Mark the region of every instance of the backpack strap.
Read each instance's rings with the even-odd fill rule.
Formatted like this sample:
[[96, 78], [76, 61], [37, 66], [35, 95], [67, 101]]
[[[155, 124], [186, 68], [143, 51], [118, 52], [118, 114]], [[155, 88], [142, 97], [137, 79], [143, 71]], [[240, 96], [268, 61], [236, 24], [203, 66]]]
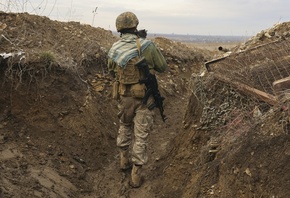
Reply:
[[141, 57], [141, 44], [139, 38], [136, 39], [136, 40], [138, 52], [139, 57]]

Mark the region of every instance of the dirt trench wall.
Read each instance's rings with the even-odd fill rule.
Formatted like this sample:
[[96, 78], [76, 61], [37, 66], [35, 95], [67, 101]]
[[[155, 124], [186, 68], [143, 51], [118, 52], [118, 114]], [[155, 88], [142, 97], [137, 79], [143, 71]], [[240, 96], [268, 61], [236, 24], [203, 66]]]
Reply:
[[[288, 197], [290, 192], [288, 188], [290, 180], [289, 181], [290, 170], [288, 166], [290, 153], [289, 134], [288, 129], [284, 128], [288, 118], [287, 112], [283, 112], [279, 107], [266, 108], [262, 108], [257, 118], [256, 107], [263, 107], [265, 104], [258, 101], [251, 97], [235, 91], [229, 86], [223, 83], [211, 80], [210, 75], [201, 80], [194, 79], [195, 85], [187, 107], [184, 129], [176, 138], [174, 142], [174, 148], [168, 159], [170, 163], [166, 166], [162, 180], [162, 189], [169, 185], [173, 188], [165, 192], [167, 197], [256, 197]], [[214, 148], [211, 146], [212, 140], [216, 140], [218, 146]], [[211, 154], [210, 150], [218, 151]]]
[[[17, 82], [18, 79], [13, 79], [10, 81], [4, 76], [3, 69], [1, 73], [1, 79], [7, 82], [1, 82], [1, 100], [1, 104], [4, 109], [4, 113], [1, 119], [3, 120], [11, 118], [25, 123], [29, 126], [36, 128], [41, 131], [35, 132], [31, 131], [35, 135], [40, 137], [50, 134], [55, 134], [59, 133], [64, 135], [67, 133], [78, 136], [86, 136], [99, 130], [99, 135], [106, 134], [105, 130], [101, 130], [95, 123], [101, 122], [102, 117], [107, 116], [111, 117], [113, 115], [108, 115], [98, 116], [105, 112], [103, 108], [108, 99], [96, 94], [95, 93], [90, 85], [82, 80], [75, 71], [64, 70], [60, 68], [55, 68], [54, 70], [47, 73], [46, 76], [34, 76], [32, 79], [28, 74], [23, 74], [22, 82]], [[105, 105], [109, 105], [112, 103], [109, 103]], [[114, 120], [115, 115], [112, 119]]]
[[[200, 161], [195, 163], [199, 164], [199, 167], [194, 163], [193, 167], [188, 169], [190, 175], [186, 186], [181, 197], [268, 197], [272, 196], [279, 197], [288, 197], [290, 192], [287, 186], [289, 186], [289, 168], [287, 165], [289, 162], [289, 137], [284, 135], [272, 138], [262, 139], [251, 133], [251, 135], [234, 144], [230, 147], [223, 148], [217, 155], [215, 159], [204, 162]], [[200, 157], [205, 156], [206, 152], [201, 152], [197, 159], [201, 159]]]
[[[91, 185], [88, 177], [86, 177], [86, 171], [91, 170], [97, 170], [101, 168], [114, 156], [115, 146], [114, 137], [117, 129], [116, 122], [116, 109], [114, 101], [110, 101], [107, 97], [94, 91], [92, 87], [87, 83], [83, 81], [75, 71], [65, 70], [57, 67], [53, 69], [44, 76], [43, 75], [32, 77], [25, 72], [20, 83], [17, 78], [10, 79], [5, 76], [6, 64], [1, 64], [0, 73], [0, 113], [0, 130], [1, 144], [4, 150], [1, 153], [1, 167], [1, 178], [0, 183], [5, 184], [3, 188], [0, 186], [5, 196], [13, 192], [14, 196], [18, 195], [31, 197], [28, 191], [20, 192], [18, 185], [26, 186], [28, 188], [35, 188], [34, 172], [38, 172], [40, 168], [44, 166], [53, 170], [57, 170], [58, 177], [64, 176], [76, 187], [82, 189], [90, 189]], [[17, 185], [9, 184], [8, 186], [6, 179], [11, 177], [11, 170], [2, 168], [11, 166], [16, 160], [19, 165], [14, 166], [13, 178], [20, 180]], [[22, 156], [16, 159], [4, 158], [5, 150], [10, 151], [16, 143], [17, 153]], [[63, 197], [68, 195], [61, 192], [56, 192]], [[23, 176], [30, 179], [30, 181], [23, 180]], [[48, 190], [48, 194], [56, 191]], [[11, 190], [6, 190], [9, 185]], [[40, 192], [45, 192], [43, 188]], [[112, 110], [107, 111], [108, 108]]]

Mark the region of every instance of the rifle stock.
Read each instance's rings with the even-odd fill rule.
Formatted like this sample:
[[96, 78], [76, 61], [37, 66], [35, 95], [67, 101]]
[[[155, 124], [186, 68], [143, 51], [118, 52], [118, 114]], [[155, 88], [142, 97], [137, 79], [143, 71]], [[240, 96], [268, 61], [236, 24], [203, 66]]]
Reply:
[[165, 98], [161, 96], [161, 95], [158, 89], [158, 85], [157, 80], [155, 75], [150, 72], [148, 65], [145, 58], [143, 56], [135, 65], [142, 71], [145, 77], [144, 79], [140, 79], [139, 82], [141, 84], [145, 84], [147, 90], [142, 102], [144, 103], [142, 104], [147, 104], [147, 102], [150, 96], [152, 95], [154, 99], [154, 103], [148, 107], [150, 110], [156, 107], [159, 109], [163, 122], [167, 119], [165, 115], [162, 113], [164, 112], [163, 105], [163, 101]]
[[138, 36], [145, 39], [147, 36], [147, 30], [143, 29], [138, 31]]

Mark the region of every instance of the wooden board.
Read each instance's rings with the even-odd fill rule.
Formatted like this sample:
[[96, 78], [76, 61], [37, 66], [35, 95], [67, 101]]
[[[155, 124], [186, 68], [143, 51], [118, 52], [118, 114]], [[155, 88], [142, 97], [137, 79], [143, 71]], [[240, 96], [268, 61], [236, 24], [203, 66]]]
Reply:
[[252, 95], [252, 96], [257, 98], [267, 103], [272, 105], [276, 105], [277, 103], [277, 99], [275, 96], [264, 92], [249, 86], [242, 83], [237, 82], [233, 81], [230, 79], [226, 77], [219, 75], [215, 75], [216, 78], [221, 81], [226, 82], [226, 83], [235, 87], [239, 90], [245, 93]]

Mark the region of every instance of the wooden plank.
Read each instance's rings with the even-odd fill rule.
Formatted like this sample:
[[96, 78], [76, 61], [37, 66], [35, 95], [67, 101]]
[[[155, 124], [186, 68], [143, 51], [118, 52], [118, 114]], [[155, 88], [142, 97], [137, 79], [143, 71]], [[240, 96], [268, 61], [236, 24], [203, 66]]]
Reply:
[[215, 59], [212, 60], [204, 63], [205, 66], [208, 72], [214, 71], [213, 70], [210, 66], [210, 64], [212, 64], [220, 61], [225, 59], [227, 56], [223, 56], [225, 57], [222, 57]]
[[290, 76], [279, 80], [277, 80], [273, 82], [273, 87], [275, 94], [282, 94], [280, 93], [284, 92], [288, 90], [289, 92], [290, 88]]
[[276, 105], [277, 103], [277, 98], [273, 95], [267, 93], [257, 89], [249, 86], [242, 83], [237, 82], [233, 81], [230, 79], [224, 76], [219, 75], [215, 74], [214, 76], [219, 80], [224, 82], [235, 87], [239, 90], [245, 93], [252, 95], [252, 96], [257, 98], [267, 103], [272, 105]]
[[275, 94], [279, 100], [279, 101], [284, 102], [287, 100], [288, 102], [290, 99], [290, 75], [289, 77], [283, 78], [273, 82], [273, 89]]

